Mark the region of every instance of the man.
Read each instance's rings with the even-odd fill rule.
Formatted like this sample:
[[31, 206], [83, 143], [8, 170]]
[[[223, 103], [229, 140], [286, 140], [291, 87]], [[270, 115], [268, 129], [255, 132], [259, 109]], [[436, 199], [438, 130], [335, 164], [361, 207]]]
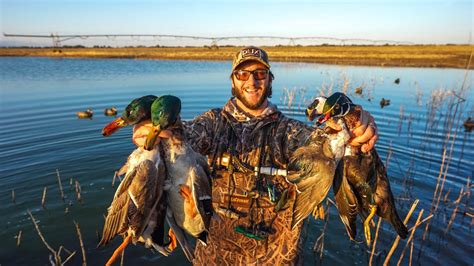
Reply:
[[[199, 242], [196, 247], [194, 265], [248, 265], [263, 264], [284, 265], [301, 263], [302, 247], [300, 238], [302, 223], [295, 224], [293, 214], [298, 194], [294, 186], [287, 182], [284, 175], [295, 152], [311, 143], [324, 143], [327, 139], [325, 131], [307, 126], [302, 122], [285, 117], [269, 99], [272, 94], [272, 83], [273, 77], [266, 52], [258, 47], [246, 47], [238, 52], [233, 59], [231, 79], [233, 96], [222, 109], [213, 109], [185, 123], [187, 131], [187, 138], [195, 150], [208, 157], [212, 173], [213, 197], [213, 206], [220, 219], [212, 219], [206, 247]], [[378, 137], [372, 116], [363, 110], [359, 124], [352, 132], [354, 137], [349, 145], [360, 146], [363, 152], [372, 149]], [[136, 126], [134, 130], [134, 144], [141, 146], [150, 126], [148, 121]], [[262, 171], [264, 167], [282, 170], [274, 173]], [[334, 164], [329, 154], [324, 160]], [[164, 132], [160, 136], [165, 137], [170, 133]]]

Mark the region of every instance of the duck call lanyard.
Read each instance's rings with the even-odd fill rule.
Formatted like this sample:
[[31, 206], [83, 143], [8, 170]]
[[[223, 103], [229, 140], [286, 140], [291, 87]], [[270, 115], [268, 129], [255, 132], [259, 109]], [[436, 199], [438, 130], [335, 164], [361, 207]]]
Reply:
[[[258, 199], [262, 191], [265, 191], [264, 186], [269, 183], [267, 179], [260, 174], [260, 170], [255, 171], [255, 184], [256, 196], [252, 196], [249, 210], [249, 222], [250, 226], [239, 225], [234, 228], [235, 232], [256, 240], [265, 240], [271, 232], [271, 223], [268, 227], [265, 223], [263, 209], [260, 208]], [[265, 126], [262, 133], [260, 135], [259, 145], [257, 149], [257, 154], [258, 169], [260, 169], [266, 154], [266, 139], [270, 126]], [[234, 162], [234, 159], [238, 161], [238, 157], [234, 156], [235, 152], [233, 143], [229, 142], [231, 158], [230, 157], [229, 172], [229, 197], [231, 197], [230, 184], [231, 179], [235, 188], [234, 173], [234, 168], [233, 164], [239, 162]], [[230, 207], [230, 198], [228, 207]], [[230, 132], [231, 136], [235, 135]], [[255, 222], [259, 219], [259, 223]], [[234, 139], [234, 137], [229, 138]]]

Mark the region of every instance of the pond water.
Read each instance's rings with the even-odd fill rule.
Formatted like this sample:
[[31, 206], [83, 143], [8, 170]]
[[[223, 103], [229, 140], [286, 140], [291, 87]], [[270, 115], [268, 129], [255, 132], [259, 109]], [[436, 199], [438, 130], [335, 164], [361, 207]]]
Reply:
[[[103, 215], [109, 205], [116, 187], [110, 186], [114, 172], [122, 165], [134, 147], [131, 141], [131, 128], [127, 128], [108, 138], [101, 137], [101, 128], [114, 118], [103, 115], [104, 108], [116, 106], [120, 113], [131, 99], [148, 94], [172, 94], [182, 98], [182, 118], [189, 119], [212, 108], [223, 106], [230, 96], [230, 62], [66, 59], [30, 58], [0, 58], [0, 203], [0, 265], [27, 265], [49, 264], [49, 253], [36, 232], [27, 213], [28, 209], [39, 222], [40, 228], [48, 243], [56, 250], [62, 245], [69, 250], [77, 252], [70, 262], [76, 265], [83, 263], [74, 221], [80, 224], [88, 264], [104, 264], [121, 240], [117, 238], [105, 248], [96, 248], [104, 220]], [[423, 219], [429, 215], [435, 190], [442, 187], [439, 205], [433, 212], [428, 233], [423, 237], [426, 222], [415, 231], [412, 262], [424, 265], [470, 265], [474, 264], [472, 229], [474, 212], [470, 200], [474, 162], [474, 147], [471, 133], [465, 132], [462, 122], [474, 114], [473, 106], [472, 71], [453, 69], [391, 68], [340, 66], [296, 63], [273, 63], [272, 70], [275, 75], [272, 100], [287, 116], [305, 121], [302, 109], [318, 94], [344, 90], [356, 102], [372, 113], [378, 125], [380, 138], [376, 146], [384, 162], [388, 162], [388, 171], [399, 212], [404, 217], [415, 199], [421, 200], [409, 221], [409, 227], [413, 226], [420, 210], [424, 210]], [[327, 226], [322, 220], [309, 219], [305, 249], [305, 265], [324, 264], [364, 265], [368, 263], [370, 251], [364, 243], [363, 233], [359, 231], [357, 242], [350, 242], [334, 206], [330, 206]], [[124, 264], [187, 264], [184, 256], [180, 250], [165, 258], [140, 246], [129, 246], [126, 251]], [[397, 234], [383, 221], [378, 236], [374, 262], [381, 265]], [[324, 247], [321, 261], [320, 254], [312, 251], [316, 241], [324, 229]], [[88, 108], [94, 109], [93, 119], [77, 119], [75, 113]], [[392, 257], [391, 263], [396, 264], [406, 245], [406, 240], [402, 240]], [[66, 199], [61, 201], [56, 170], [60, 173]], [[74, 185], [76, 180], [81, 184], [82, 203], [77, 200]], [[390, 104], [382, 109], [379, 104], [382, 97], [390, 100]], [[41, 207], [42, 193], [47, 186], [45, 209]], [[401, 264], [408, 264], [410, 248], [407, 249]], [[17, 248], [17, 236], [21, 230], [21, 243]], [[362, 87], [362, 94], [354, 93], [357, 87]], [[15, 203], [11, 200], [14, 191]]]

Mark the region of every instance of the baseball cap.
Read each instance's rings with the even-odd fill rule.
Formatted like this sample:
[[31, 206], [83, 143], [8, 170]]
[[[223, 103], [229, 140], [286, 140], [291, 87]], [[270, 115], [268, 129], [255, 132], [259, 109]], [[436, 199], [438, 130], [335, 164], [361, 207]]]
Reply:
[[267, 53], [262, 49], [254, 46], [249, 46], [242, 49], [235, 54], [233, 60], [232, 67], [232, 71], [233, 71], [242, 63], [251, 60], [260, 62], [268, 68], [270, 68], [270, 66]]

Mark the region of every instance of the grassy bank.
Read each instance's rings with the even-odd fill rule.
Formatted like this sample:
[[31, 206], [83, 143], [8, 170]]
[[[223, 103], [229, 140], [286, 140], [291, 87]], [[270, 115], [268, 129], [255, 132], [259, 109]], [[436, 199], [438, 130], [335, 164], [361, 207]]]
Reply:
[[[269, 54], [271, 62], [306, 62], [330, 64], [353, 65], [383, 66], [418, 67], [433, 67], [466, 68], [471, 54], [474, 49], [474, 45], [445, 45], [441, 46], [428, 45], [424, 46], [313, 46], [309, 47], [297, 46], [264, 47]], [[166, 47], [148, 48], [141, 48], [23, 48], [0, 48], [0, 56], [28, 56], [51, 57], [86, 58], [123, 58], [146, 59], [185, 60], [230, 60], [239, 47], [222, 47], [211, 49], [207, 47]], [[469, 68], [474, 69], [474, 61]]]

